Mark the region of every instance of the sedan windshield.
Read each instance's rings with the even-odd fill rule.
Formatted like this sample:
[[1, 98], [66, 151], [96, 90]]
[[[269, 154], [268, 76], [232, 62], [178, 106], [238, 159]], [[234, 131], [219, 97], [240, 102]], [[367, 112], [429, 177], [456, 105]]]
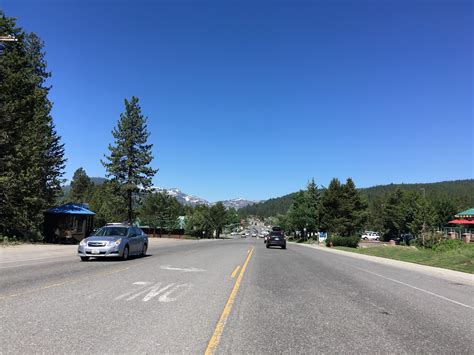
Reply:
[[105, 227], [100, 229], [94, 234], [97, 236], [126, 236], [128, 228], [124, 227]]

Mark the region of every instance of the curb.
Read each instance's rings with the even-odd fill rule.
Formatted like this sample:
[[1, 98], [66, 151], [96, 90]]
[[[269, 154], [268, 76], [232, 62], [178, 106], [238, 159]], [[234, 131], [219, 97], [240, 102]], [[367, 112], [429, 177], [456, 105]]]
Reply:
[[329, 253], [333, 253], [363, 260], [366, 260], [381, 264], [389, 265], [407, 270], [415, 271], [450, 281], [457, 281], [469, 285], [474, 286], [474, 275], [458, 271], [408, 262], [380, 257], [355, 253], [319, 246], [289, 242], [292, 244], [314, 249]]

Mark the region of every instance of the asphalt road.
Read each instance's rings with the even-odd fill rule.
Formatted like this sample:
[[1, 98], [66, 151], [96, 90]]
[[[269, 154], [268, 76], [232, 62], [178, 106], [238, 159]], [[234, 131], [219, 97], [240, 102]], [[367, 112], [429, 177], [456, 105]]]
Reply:
[[204, 353], [207, 349], [219, 353], [451, 353], [474, 353], [474, 287], [466, 283], [455, 282], [418, 272], [289, 244], [287, 250], [266, 249], [261, 239], [249, 238], [236, 240], [155, 242], [149, 247], [149, 256], [125, 261], [99, 261], [81, 262], [75, 255], [56, 255], [50, 259], [33, 260], [27, 256], [17, 260], [0, 261], [0, 354], [50, 353]]

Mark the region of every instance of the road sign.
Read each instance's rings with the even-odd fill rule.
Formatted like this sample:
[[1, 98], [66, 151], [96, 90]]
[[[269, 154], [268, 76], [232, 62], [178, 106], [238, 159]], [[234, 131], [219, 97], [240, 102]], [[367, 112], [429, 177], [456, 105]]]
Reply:
[[327, 238], [327, 232], [319, 232], [319, 243], [325, 243], [325, 242]]

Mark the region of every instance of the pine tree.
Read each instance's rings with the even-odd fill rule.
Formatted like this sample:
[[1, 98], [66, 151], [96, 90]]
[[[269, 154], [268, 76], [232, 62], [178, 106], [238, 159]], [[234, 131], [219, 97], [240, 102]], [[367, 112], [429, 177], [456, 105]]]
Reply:
[[141, 109], [138, 103], [138, 98], [132, 97], [130, 101], [125, 98], [125, 112], [121, 114], [117, 125], [112, 132], [115, 141], [115, 145], [109, 145], [110, 156], [105, 156], [108, 161], [101, 161], [107, 171], [107, 177], [111, 177], [113, 181], [118, 182], [125, 196], [127, 203], [127, 211], [128, 221], [132, 222], [134, 217], [133, 208], [133, 201], [134, 197], [141, 189], [144, 191], [151, 186], [153, 177], [157, 170], [152, 169], [149, 165], [153, 158], [151, 150], [153, 144], [146, 144], [150, 134], [147, 129], [146, 119], [141, 113]]
[[180, 211], [180, 206], [178, 202], [175, 198], [164, 192], [160, 193], [155, 193], [147, 195], [145, 198], [139, 212], [141, 220], [146, 224], [154, 228], [158, 228], [160, 238], [162, 235], [162, 231], [166, 230], [170, 232], [176, 228], [177, 221]]
[[0, 35], [14, 35], [18, 41], [0, 44], [0, 148], [1, 152], [0, 161], [0, 234], [11, 235], [15, 234], [23, 238], [40, 238], [44, 210], [50, 207], [55, 203], [60, 192], [65, 160], [64, 155], [64, 147], [60, 142], [60, 138], [55, 130], [53, 120], [50, 114], [52, 105], [47, 96], [50, 89], [45, 83], [50, 74], [46, 69], [42, 41], [33, 33], [28, 34], [16, 27], [15, 20], [7, 17], [0, 10]]
[[219, 238], [227, 222], [227, 212], [224, 205], [223, 206], [222, 202], [218, 202], [210, 208], [210, 210], [211, 224], [216, 233], [216, 237]]
[[288, 220], [291, 228], [294, 232], [301, 231], [305, 228], [307, 222], [306, 215], [305, 206], [306, 204], [304, 191], [300, 190], [294, 197], [293, 202], [290, 207], [288, 211]]
[[320, 214], [321, 216], [321, 225], [323, 230], [343, 236], [351, 236], [362, 228], [367, 218], [367, 203], [355, 186], [354, 182], [350, 178], [342, 185], [338, 179], [334, 179], [330, 182], [329, 186], [325, 191], [321, 200]]
[[342, 188], [343, 190], [340, 215], [341, 219], [339, 227], [338, 225], [339, 233], [343, 236], [351, 236], [362, 228], [366, 221], [368, 216], [368, 210], [367, 212], [368, 203], [357, 190], [352, 179], [348, 178]]
[[198, 205], [188, 210], [186, 218], [187, 222], [186, 224], [187, 232], [193, 234], [199, 238], [204, 237], [209, 237], [212, 235], [213, 227], [210, 209], [210, 206], [204, 205]]
[[91, 189], [92, 183], [90, 179], [82, 167], [77, 169], [74, 174], [71, 183], [71, 189], [70, 193], [69, 200], [73, 202], [82, 203], [86, 202]]
[[343, 188], [340, 182], [337, 178], [333, 178], [330, 183], [327, 189], [325, 189], [323, 195], [321, 199], [320, 212], [321, 230], [331, 233], [336, 232], [338, 224], [341, 222], [340, 217], [338, 212], [341, 208]]
[[400, 237], [402, 233], [406, 233], [407, 231], [406, 221], [403, 210], [404, 198], [405, 194], [402, 190], [398, 189], [393, 192], [387, 194], [385, 201], [381, 205], [382, 209], [381, 214], [381, 218], [384, 229], [384, 235], [386, 240]]
[[307, 229], [309, 233], [316, 232], [318, 231], [320, 224], [319, 211], [320, 199], [321, 195], [317, 185], [313, 179], [308, 182], [306, 192], [305, 191], [306, 196], [308, 212], [308, 220]]
[[94, 220], [95, 226], [100, 227], [109, 222], [118, 222], [125, 221], [127, 217], [127, 210], [124, 197], [120, 190], [120, 186], [117, 182], [107, 180], [100, 185], [93, 185], [91, 196], [89, 203], [90, 209], [96, 213]]

